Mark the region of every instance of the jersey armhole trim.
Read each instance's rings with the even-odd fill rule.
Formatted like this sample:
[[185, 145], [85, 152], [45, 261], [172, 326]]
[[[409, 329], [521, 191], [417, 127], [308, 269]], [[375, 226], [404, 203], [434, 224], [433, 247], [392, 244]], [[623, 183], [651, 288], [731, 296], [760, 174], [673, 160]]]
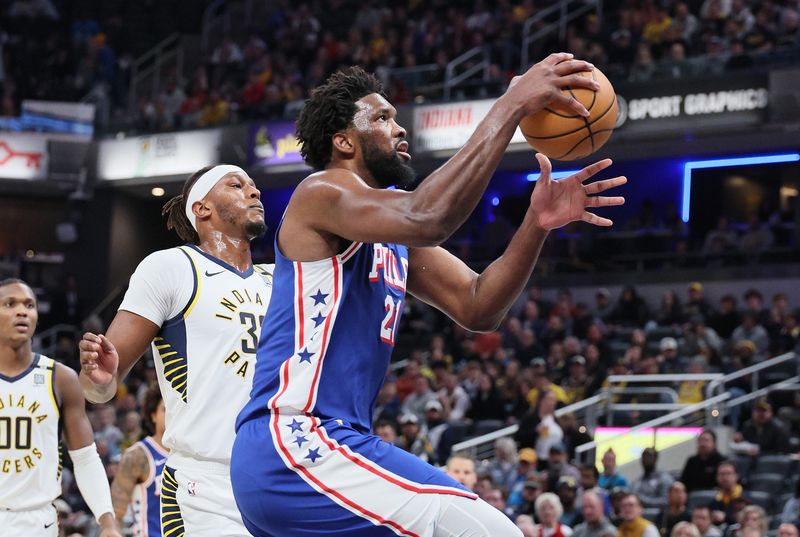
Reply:
[[[58, 399], [56, 389], [56, 364], [53, 359], [49, 368], [50, 372], [49, 391], [51, 399], [55, 409], [56, 415], [60, 422], [61, 417], [60, 406], [60, 402]], [[59, 436], [60, 439], [60, 433]]]
[[199, 297], [200, 287], [200, 282], [198, 269], [194, 260], [189, 253], [185, 251], [182, 247], [177, 248], [188, 260], [192, 271], [193, 281], [193, 287], [192, 292], [185, 306], [178, 314], [164, 322], [163, 327], [184, 319], [189, 315], [196, 304]]

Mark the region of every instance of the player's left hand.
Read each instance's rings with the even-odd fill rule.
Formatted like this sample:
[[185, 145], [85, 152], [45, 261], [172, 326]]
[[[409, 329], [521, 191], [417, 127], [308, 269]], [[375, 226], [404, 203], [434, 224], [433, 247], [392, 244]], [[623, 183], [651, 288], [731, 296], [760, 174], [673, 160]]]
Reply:
[[588, 211], [587, 208], [594, 207], [622, 205], [625, 201], [622, 196], [592, 196], [626, 183], [627, 179], [621, 176], [584, 185], [583, 183], [596, 174], [611, 165], [612, 161], [607, 158], [584, 168], [575, 174], [561, 180], [556, 181], [551, 178], [552, 167], [548, 158], [540, 152], [536, 156], [540, 166], [541, 174], [531, 197], [530, 211], [536, 225], [545, 230], [552, 230], [574, 221], [581, 220], [597, 226], [611, 226], [613, 222], [609, 219], [598, 216]]
[[100, 532], [99, 537], [123, 537], [122, 533], [117, 530], [118, 529], [112, 528], [107, 528], [105, 529], [104, 529]]

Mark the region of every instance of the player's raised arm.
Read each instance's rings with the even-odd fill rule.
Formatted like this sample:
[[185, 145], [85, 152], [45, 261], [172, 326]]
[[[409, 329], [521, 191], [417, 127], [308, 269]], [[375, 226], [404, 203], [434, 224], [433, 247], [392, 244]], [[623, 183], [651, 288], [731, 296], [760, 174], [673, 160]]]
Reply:
[[[410, 157], [405, 131], [396, 121], [396, 110], [379, 93], [380, 87], [373, 77], [356, 68], [334, 75], [328, 83], [314, 91], [298, 121], [298, 134], [306, 162], [323, 171], [309, 177], [298, 187], [289, 206], [284, 223], [288, 234], [294, 234], [298, 215], [304, 226], [353, 241], [402, 243], [413, 246], [429, 246], [441, 243], [461, 225], [476, 206], [500, 160], [521, 118], [557, 101], [586, 116], [589, 112], [573, 98], [564, 96], [561, 90], [567, 86], [598, 89], [595, 82], [578, 74], [592, 69], [591, 63], [572, 59], [572, 54], [560, 53], [551, 55], [514, 79], [505, 94], [498, 99], [463, 148], [445, 164], [429, 176], [412, 193], [379, 188], [391, 185], [409, 183], [414, 174], [406, 164]], [[334, 120], [321, 113], [323, 109], [341, 111], [341, 117]], [[331, 107], [332, 101], [341, 102], [342, 107]], [[297, 250], [309, 250], [302, 244]]]
[[73, 465], [76, 482], [83, 498], [98, 521], [102, 529], [101, 537], [121, 537], [116, 525], [108, 480], [94, 442], [93, 432], [85, 410], [85, 401], [75, 372], [63, 365], [55, 363], [55, 379], [56, 393], [61, 402], [60, 407], [62, 416], [64, 437]]
[[123, 310], [118, 312], [105, 335], [86, 333], [79, 343], [81, 368], [80, 383], [87, 400], [96, 403], [108, 402], [115, 395], [118, 382], [124, 379], [132, 367], [145, 351], [160, 328], [146, 318]]
[[446, 313], [465, 328], [475, 331], [492, 330], [496, 328], [529, 279], [549, 230], [580, 220], [599, 226], [612, 225], [611, 221], [589, 212], [587, 208], [623, 204], [624, 197], [592, 196], [627, 182], [624, 176], [584, 185], [585, 181], [612, 164], [608, 159], [600, 161], [561, 181], [552, 181], [550, 161], [543, 155], [538, 153], [537, 158], [541, 167], [541, 177], [534, 190], [529, 208], [522, 224], [512, 239], [504, 254], [478, 275], [457, 258], [442, 248], [414, 248], [409, 251], [409, 292]]

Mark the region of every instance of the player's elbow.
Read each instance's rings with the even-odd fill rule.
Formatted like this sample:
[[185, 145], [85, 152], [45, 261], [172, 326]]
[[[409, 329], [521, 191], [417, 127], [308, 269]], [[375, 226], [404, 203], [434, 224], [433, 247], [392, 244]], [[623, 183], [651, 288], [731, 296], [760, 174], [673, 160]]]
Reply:
[[464, 328], [472, 332], [478, 333], [493, 332], [499, 329], [503, 318], [502, 316], [493, 316], [482, 314], [475, 314], [466, 319], [461, 323]]
[[440, 219], [433, 217], [423, 217], [415, 216], [411, 218], [411, 231], [408, 242], [408, 246], [421, 247], [435, 247], [440, 245], [449, 238], [452, 232]]

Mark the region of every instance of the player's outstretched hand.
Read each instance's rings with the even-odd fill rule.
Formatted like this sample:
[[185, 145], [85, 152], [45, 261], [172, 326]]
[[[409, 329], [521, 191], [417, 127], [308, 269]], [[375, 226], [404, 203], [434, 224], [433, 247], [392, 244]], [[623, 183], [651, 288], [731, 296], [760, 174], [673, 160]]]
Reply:
[[95, 384], [102, 385], [109, 384], [113, 379], [119, 363], [119, 356], [113, 344], [103, 335], [98, 335], [86, 332], [79, 343], [80, 355], [81, 373]]
[[598, 216], [588, 211], [586, 208], [619, 205], [625, 204], [624, 198], [619, 196], [593, 196], [609, 189], [625, 184], [628, 180], [622, 176], [583, 185], [583, 183], [596, 174], [611, 165], [611, 159], [605, 159], [595, 163], [564, 179], [556, 181], [551, 177], [552, 167], [550, 161], [545, 155], [537, 152], [536, 157], [540, 165], [541, 175], [535, 186], [531, 199], [530, 209], [537, 225], [543, 229], [550, 230], [563, 226], [574, 221], [581, 220], [597, 226], [611, 226], [613, 222], [609, 219]]
[[581, 72], [591, 71], [594, 67], [591, 63], [575, 59], [571, 53], [553, 53], [540, 62], [534, 65], [523, 74], [514, 78], [505, 95], [512, 100], [512, 105], [515, 109], [519, 109], [525, 114], [533, 114], [552, 104], [557, 104], [571, 109], [581, 116], [588, 117], [589, 113], [585, 107], [569, 93], [561, 91], [568, 88], [574, 89], [581, 88], [597, 91], [600, 87], [591, 77], [581, 76]]

